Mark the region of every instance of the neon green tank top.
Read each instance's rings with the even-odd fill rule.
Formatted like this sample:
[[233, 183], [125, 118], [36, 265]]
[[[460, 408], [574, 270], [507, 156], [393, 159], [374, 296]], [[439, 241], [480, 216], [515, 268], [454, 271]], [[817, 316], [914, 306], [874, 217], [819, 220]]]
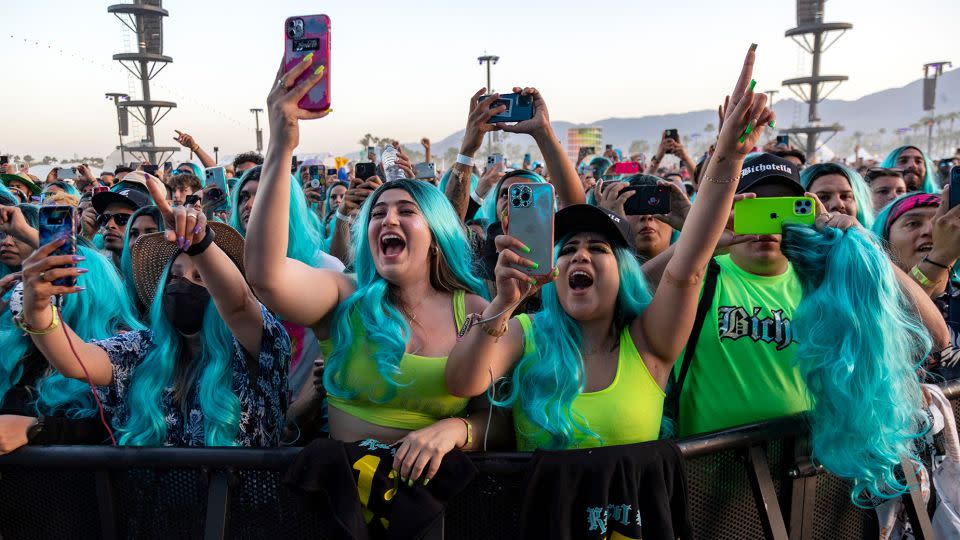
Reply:
[[[716, 258], [721, 268], [712, 307], [706, 317], [681, 394], [679, 429], [681, 437], [774, 418], [807, 410], [810, 406], [805, 384], [797, 368], [792, 365], [798, 345], [790, 322], [802, 296], [800, 281], [791, 265], [784, 274], [776, 276], [757, 276], [744, 271], [727, 255]], [[680, 360], [674, 368], [679, 372]]]
[[[469, 398], [461, 398], [450, 395], [445, 384], [445, 369], [448, 357], [429, 357], [407, 353], [403, 355], [399, 365], [399, 373], [395, 378], [398, 384], [391, 399], [384, 401], [388, 388], [387, 384], [379, 373], [373, 355], [373, 347], [365, 338], [365, 331], [355, 317], [351, 322], [355, 337], [343, 366], [346, 376], [346, 387], [357, 391], [353, 398], [339, 398], [329, 394], [327, 398], [330, 406], [374, 424], [397, 429], [415, 430], [424, 428], [443, 418], [461, 415], [466, 407]], [[458, 290], [453, 293], [453, 307], [457, 328], [462, 327], [465, 317], [464, 290]], [[321, 348], [326, 358], [330, 356], [332, 340], [321, 340]]]
[[[577, 432], [572, 448], [589, 448], [602, 446], [623, 445], [649, 441], [658, 439], [665, 394], [648, 371], [629, 333], [629, 328], [624, 328], [620, 336], [618, 364], [614, 380], [607, 388], [594, 392], [581, 392], [573, 401], [572, 410], [601, 440], [582, 432]], [[531, 421], [518, 402], [514, 404], [513, 414], [518, 450], [529, 451], [546, 447], [549, 442], [548, 434]], [[524, 355], [536, 353], [536, 348], [532, 322], [528, 315], [522, 314], [516, 317], [524, 331]]]

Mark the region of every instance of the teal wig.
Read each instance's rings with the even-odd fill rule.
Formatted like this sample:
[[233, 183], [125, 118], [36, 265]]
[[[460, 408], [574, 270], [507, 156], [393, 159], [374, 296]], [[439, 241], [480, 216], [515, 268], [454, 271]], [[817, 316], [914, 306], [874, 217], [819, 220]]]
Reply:
[[[880, 212], [877, 216], [872, 228], [873, 233], [883, 241], [884, 245], [888, 245], [889, 239], [890, 227], [892, 223], [888, 224], [890, 213], [906, 199], [918, 196], [924, 196], [932, 198], [940, 198], [940, 195], [934, 194], [924, 194], [920, 192], [909, 192], [888, 203]], [[951, 274], [950, 279], [954, 281], [960, 281], [960, 260], [958, 260], [951, 270]], [[930, 205], [921, 205], [925, 207]], [[940, 204], [943, 204], [941, 199]]]
[[68, 194], [79, 198], [81, 195], [79, 191], [72, 185], [66, 182], [62, 181], [56, 181], [51, 183], [47, 183], [44, 188], [43, 194], [46, 195], [50, 187], [54, 186], [59, 187]]
[[[317, 213], [311, 210], [306, 201], [302, 187], [295, 177], [291, 175], [287, 257], [294, 259], [314, 267], [318, 266], [322, 257], [321, 253], [324, 249], [324, 228]], [[246, 232], [240, 221], [239, 196], [241, 190], [248, 181], [259, 181], [262, 167], [258, 165], [244, 172], [231, 194], [231, 210], [230, 225], [245, 236]]]
[[801, 185], [808, 191], [815, 180], [823, 176], [834, 174], [840, 175], [846, 178], [850, 186], [857, 205], [857, 213], [855, 217], [867, 230], [872, 226], [874, 219], [871, 196], [868, 186], [859, 173], [854, 170], [840, 164], [832, 163], [822, 163], [809, 166], [800, 172]]
[[[169, 263], [150, 307], [150, 322], [152, 347], [132, 374], [127, 406], [130, 415], [125, 424], [116, 426], [120, 445], [141, 446], [161, 446], [167, 441], [167, 426], [161, 404], [165, 390], [183, 381], [175, 381], [176, 362], [200, 362], [196, 381], [191, 383], [197, 386], [200, 406], [203, 416], [205, 446], [235, 446], [240, 420], [240, 402], [232, 387], [233, 373], [234, 337], [215, 308], [212, 297], [206, 308], [201, 332], [202, 352], [199, 359], [180, 359], [183, 348], [183, 340], [163, 313], [163, 293], [169, 274]], [[191, 392], [185, 391], [184, 396], [190, 396]]]
[[[443, 193], [436, 187], [426, 182], [405, 179], [384, 184], [366, 200], [352, 229], [353, 243], [356, 250], [355, 262], [357, 285], [356, 291], [335, 309], [331, 331], [334, 351], [327, 361], [323, 377], [328, 393], [340, 397], [353, 397], [357, 390], [346, 387], [345, 366], [350, 360], [351, 345], [366, 338], [375, 350], [373, 356], [379, 373], [389, 386], [385, 399], [389, 400], [398, 385], [394, 378], [399, 372], [399, 365], [411, 332], [391, 285], [377, 271], [367, 237], [373, 207], [383, 192], [392, 189], [401, 189], [407, 192], [418, 205], [429, 227], [433, 240], [439, 250], [440, 264], [445, 264], [455, 283], [439, 283], [431, 271], [430, 281], [434, 289], [452, 291], [457, 288], [481, 296], [487, 296], [483, 282], [475, 273], [471, 251], [464, 226]], [[365, 336], [355, 335], [355, 321], [360, 323]]]
[[[559, 301], [555, 283], [551, 282], [542, 288], [543, 309], [533, 317], [534, 325], [535, 353], [523, 356], [513, 371], [510, 392], [504, 400], [495, 402], [498, 406], [511, 407], [518, 404], [533, 423], [549, 435], [549, 445], [543, 449], [558, 450], [570, 448], [579, 433], [603, 441], [589, 427], [588, 422], [573, 411], [573, 401], [583, 390], [585, 382], [583, 358], [581, 353], [582, 337], [578, 322], [567, 314]], [[613, 250], [617, 263], [620, 285], [616, 300], [613, 331], [616, 336], [647, 308], [652, 298], [651, 293], [638, 261], [629, 248], [616, 246]], [[560, 249], [570, 237], [566, 237], [557, 242], [554, 256], [559, 256]]]
[[875, 235], [859, 227], [843, 231], [830, 227], [821, 232], [807, 226], [785, 226], [782, 249], [800, 279], [804, 297], [794, 314], [794, 329], [801, 338], [795, 359], [812, 398], [811, 435], [814, 459], [831, 472], [853, 482], [852, 501], [859, 506], [900, 495], [907, 489], [896, 477], [895, 470], [903, 456], [917, 460], [912, 444], [927, 430], [927, 417], [922, 411], [921, 389], [917, 370], [933, 343], [911, 302], [901, 288], [888, 259]]
[[204, 169], [200, 166], [195, 163], [191, 162], [183, 162], [177, 166], [175, 170], [183, 166], [188, 166], [192, 170], [192, 174], [198, 178], [202, 187], [205, 187], [205, 181], [206, 177]]
[[324, 250], [328, 249], [332, 239], [335, 227], [336, 219], [334, 214], [335, 210], [332, 209], [330, 203], [333, 187], [342, 186], [349, 190], [349, 183], [340, 181], [339, 181], [331, 185], [326, 188], [326, 195], [324, 201], [323, 215], [325, 220], [324, 225]]
[[132, 214], [127, 224], [124, 237], [124, 247], [121, 255], [120, 266], [125, 288], [128, 296], [135, 305], [139, 305], [139, 298], [136, 291], [134, 273], [133, 275], [130, 235], [133, 224], [141, 215], [149, 215], [157, 222], [158, 232], [164, 231], [164, 222], [158, 207], [150, 205], [139, 209]]
[[513, 178], [518, 178], [523, 182], [546, 183], [547, 181], [541, 176], [535, 172], [524, 170], [515, 170], [503, 176], [485, 198], [483, 203], [477, 213], [477, 218], [483, 219], [489, 224], [500, 222], [501, 218], [497, 214], [497, 206], [498, 194], [502, 185], [507, 180]]
[[20, 199], [15, 195], [4, 185], [0, 183], [0, 205], [9, 206], [16, 206], [20, 203]]
[[928, 193], [939, 193], [938, 182], [936, 178], [937, 168], [922, 150], [915, 146], [908, 145], [899, 147], [890, 152], [880, 166], [884, 168], [897, 168], [897, 160], [902, 152], [908, 149], [914, 149], [920, 152], [923, 158], [926, 173], [919, 187], [921, 191]]
[[[81, 245], [77, 251], [87, 259], [77, 264], [89, 271], [77, 277], [77, 284], [86, 288], [81, 294], [64, 295], [60, 312], [65, 323], [84, 341], [108, 338], [120, 330], [140, 330], [144, 327], [138, 322], [131, 304], [124, 294], [120, 278], [111, 262], [91, 248]], [[72, 418], [91, 416], [97, 411], [87, 382], [64, 377], [55, 371], [39, 380], [37, 387], [36, 414], [51, 415], [61, 412]], [[22, 374], [22, 359], [36, 350], [30, 338], [14, 325], [11, 316], [0, 317], [0, 350], [4, 351], [0, 358], [0, 395], [5, 395], [10, 388], [18, 383]]]

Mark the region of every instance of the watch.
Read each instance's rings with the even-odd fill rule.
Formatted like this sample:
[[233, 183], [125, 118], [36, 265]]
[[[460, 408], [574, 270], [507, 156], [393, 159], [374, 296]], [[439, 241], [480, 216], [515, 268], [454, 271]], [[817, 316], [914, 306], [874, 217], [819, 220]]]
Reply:
[[38, 435], [43, 431], [45, 424], [45, 418], [42, 414], [36, 418], [34, 423], [28, 427], [26, 432], [27, 438], [28, 443], [33, 442]]

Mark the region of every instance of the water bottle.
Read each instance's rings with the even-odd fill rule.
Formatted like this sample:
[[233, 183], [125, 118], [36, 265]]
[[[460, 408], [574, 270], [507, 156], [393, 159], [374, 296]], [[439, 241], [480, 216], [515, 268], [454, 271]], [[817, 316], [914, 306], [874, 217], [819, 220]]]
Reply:
[[399, 166], [397, 163], [397, 151], [393, 146], [388, 144], [383, 150], [381, 156], [381, 163], [385, 176], [385, 182], [390, 182], [406, 178], [404, 171]]

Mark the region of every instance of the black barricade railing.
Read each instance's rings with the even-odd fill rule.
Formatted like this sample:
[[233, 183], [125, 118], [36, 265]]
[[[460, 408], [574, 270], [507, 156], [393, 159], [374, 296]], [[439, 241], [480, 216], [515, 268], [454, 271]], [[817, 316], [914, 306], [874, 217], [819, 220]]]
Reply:
[[[280, 481], [281, 474], [300, 449], [128, 448], [63, 446], [59, 447], [26, 447], [0, 458], [0, 537], [5, 539], [34, 538], [325, 538], [318, 516], [304, 510]], [[876, 519], [873, 511], [860, 509], [849, 503], [850, 484], [811, 465], [805, 419], [798, 415], [682, 440], [678, 443], [687, 465], [689, 502], [695, 539], [770, 538], [795, 540], [877, 538]], [[478, 539], [517, 538], [523, 473], [530, 456], [526, 454], [489, 452], [471, 455], [481, 474], [447, 509], [443, 522], [427, 538]], [[903, 497], [922, 537], [931, 538], [921, 502], [913, 492]], [[960, 410], [960, 380], [942, 385], [957, 414]]]

